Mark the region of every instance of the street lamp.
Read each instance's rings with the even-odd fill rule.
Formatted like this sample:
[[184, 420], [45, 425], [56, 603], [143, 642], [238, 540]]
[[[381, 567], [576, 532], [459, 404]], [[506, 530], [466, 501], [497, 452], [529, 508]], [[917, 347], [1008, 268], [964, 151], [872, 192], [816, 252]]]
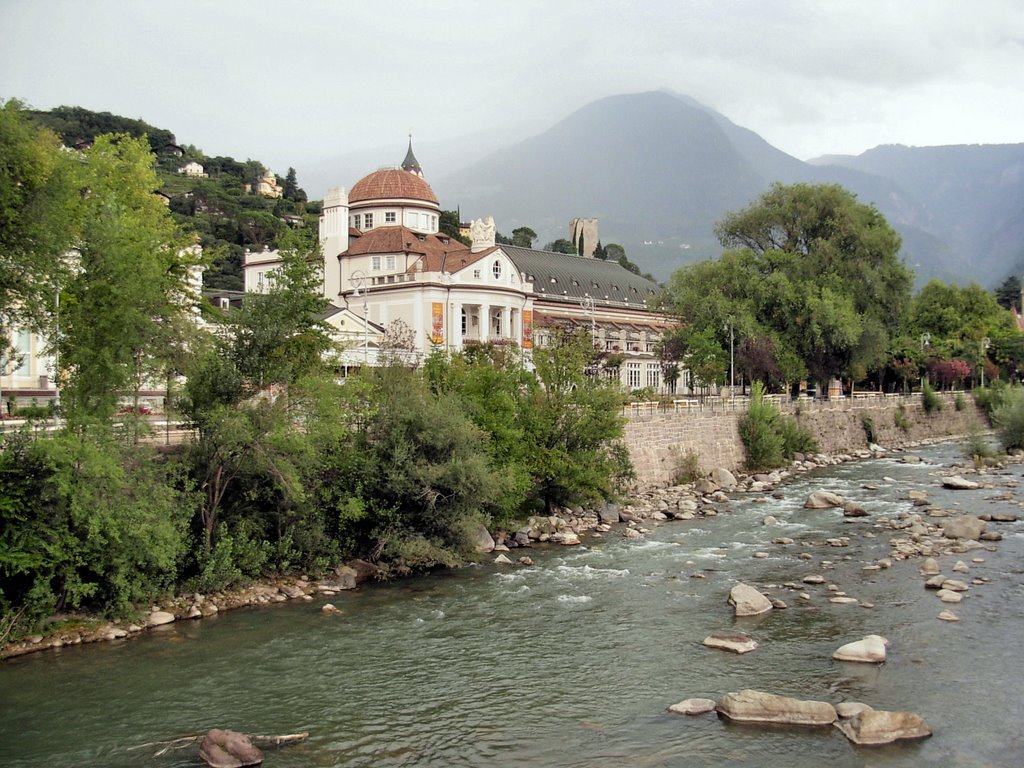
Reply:
[[595, 306], [593, 297], [585, 296], [580, 301], [580, 305], [584, 312], [590, 319], [592, 342], [592, 346], [596, 346], [596, 323], [594, 315]]
[[[923, 356], [924, 351], [930, 344], [931, 334], [926, 332], [920, 335], [920, 348]], [[923, 378], [923, 385], [927, 385], [928, 381], [927, 374], [927, 369], [925, 366], [925, 372]]]
[[981, 361], [980, 360], [981, 374], [980, 379], [982, 388], [985, 388], [985, 381], [984, 377], [985, 369], [985, 365], [987, 358], [987, 351], [991, 345], [991, 340], [987, 337], [983, 337], [981, 341], [982, 350]]
[[731, 316], [723, 326], [723, 330], [727, 329], [729, 331], [730, 349], [730, 395], [733, 408], [735, 408], [735, 387], [734, 364], [734, 331], [733, 320]]
[[363, 311], [364, 329], [364, 365], [368, 365], [368, 286], [366, 283], [366, 274], [361, 270], [355, 270], [350, 277], [350, 282], [354, 288], [353, 298], [359, 298], [361, 287], [363, 290], [363, 303], [362, 307]]

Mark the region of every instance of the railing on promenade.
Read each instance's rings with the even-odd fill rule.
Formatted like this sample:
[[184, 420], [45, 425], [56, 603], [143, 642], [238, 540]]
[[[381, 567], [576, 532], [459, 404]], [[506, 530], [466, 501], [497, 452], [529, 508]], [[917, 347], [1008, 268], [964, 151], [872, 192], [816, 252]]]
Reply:
[[[794, 397], [778, 394], [765, 395], [764, 400], [773, 404], [781, 411], [789, 414], [811, 411], [829, 411], [874, 409], [902, 404], [910, 405], [921, 400], [921, 392], [904, 394], [863, 391], [838, 398], [822, 399], [805, 396]], [[734, 396], [713, 395], [677, 397], [626, 403], [622, 405], [622, 414], [629, 418], [642, 418], [657, 415], [671, 415], [684, 417], [688, 414], [742, 412], [748, 409], [751, 397], [738, 395]], [[967, 396], [963, 390], [937, 393], [943, 400], [952, 404], [957, 396]]]

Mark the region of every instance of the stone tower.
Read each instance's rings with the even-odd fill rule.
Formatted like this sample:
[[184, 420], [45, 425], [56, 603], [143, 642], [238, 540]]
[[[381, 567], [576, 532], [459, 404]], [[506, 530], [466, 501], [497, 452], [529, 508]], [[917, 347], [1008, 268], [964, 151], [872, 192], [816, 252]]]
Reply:
[[598, 231], [598, 218], [574, 218], [570, 225], [570, 235], [571, 241], [577, 250], [578, 254], [585, 257], [592, 258], [599, 240]]

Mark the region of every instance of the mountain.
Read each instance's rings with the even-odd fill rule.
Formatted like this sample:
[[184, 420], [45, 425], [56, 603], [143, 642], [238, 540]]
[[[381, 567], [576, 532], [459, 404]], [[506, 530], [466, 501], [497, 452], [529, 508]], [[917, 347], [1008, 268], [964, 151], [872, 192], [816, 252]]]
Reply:
[[[632, 260], [662, 280], [682, 264], [720, 254], [713, 226], [728, 212], [750, 204], [774, 182], [838, 183], [855, 193], [862, 202], [875, 204], [904, 238], [903, 258], [915, 271], [919, 284], [933, 277], [957, 283], [975, 279], [993, 286], [1024, 258], [1014, 251], [1024, 219], [1019, 201], [1024, 191], [1024, 177], [1012, 155], [987, 146], [962, 161], [971, 171], [951, 163], [952, 173], [977, 181], [956, 184], [946, 179], [944, 196], [934, 182], [946, 174], [928, 168], [939, 156], [923, 157], [919, 168], [910, 163], [892, 165], [886, 156], [836, 157], [809, 164], [782, 152], [754, 133], [686, 96], [660, 91], [609, 97], [587, 105], [540, 134], [497, 151], [455, 172], [429, 179], [446, 208], [460, 207], [464, 219], [493, 215], [500, 231], [508, 233], [518, 226], [532, 226], [543, 242], [566, 236], [572, 217], [598, 217], [602, 242], [624, 244]], [[967, 200], [982, 187], [987, 191], [982, 200]]]
[[886, 212], [897, 225], [911, 226], [929, 233], [946, 245], [948, 249], [964, 257], [958, 265], [962, 269], [960, 281], [975, 280], [992, 286], [1008, 275], [1024, 273], [1024, 144], [1006, 145], [964, 145], [929, 147], [880, 146], [856, 156], [834, 155], [812, 161], [833, 167], [842, 167], [891, 179], [919, 204], [920, 219]]

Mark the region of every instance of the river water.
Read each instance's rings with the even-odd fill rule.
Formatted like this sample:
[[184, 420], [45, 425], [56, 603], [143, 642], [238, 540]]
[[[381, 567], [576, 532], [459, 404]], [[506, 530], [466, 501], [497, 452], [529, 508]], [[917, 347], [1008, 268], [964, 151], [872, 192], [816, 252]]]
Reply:
[[[625, 540], [616, 531], [575, 548], [533, 549], [535, 568], [483, 565], [333, 597], [341, 615], [321, 615], [321, 601], [230, 612], [213, 619], [169, 625], [133, 641], [70, 647], [11, 660], [0, 665], [0, 766], [196, 766], [194, 750], [151, 759], [155, 748], [127, 752], [127, 747], [219, 727], [270, 734], [310, 731], [306, 742], [267, 753], [267, 768], [318, 766], [752, 766], [757, 767], [1024, 766], [1024, 522], [997, 526], [1005, 538], [994, 551], [978, 550], [968, 578], [987, 576], [992, 583], [973, 586], [956, 610], [963, 621], [949, 624], [935, 618], [945, 605], [924, 588], [918, 561], [896, 562], [892, 569], [864, 573], [861, 566], [886, 555], [890, 533], [865, 518], [849, 523], [836, 511], [807, 511], [800, 507], [809, 490], [827, 489], [861, 502], [875, 518], [910, 510], [906, 491], [924, 487], [936, 504], [972, 512], [1020, 511], [1015, 502], [989, 500], [1022, 475], [1020, 465], [989, 477], [998, 490], [944, 492], [933, 474], [940, 464], [960, 460], [956, 445], [921, 448], [924, 465], [875, 460], [815, 471], [781, 488], [785, 499], [741, 499], [715, 518], [665, 523], [642, 540]], [[715, 698], [743, 687], [834, 702], [863, 701], [881, 709], [909, 709], [922, 715], [936, 734], [927, 740], [878, 748], [855, 747], [837, 729], [769, 728], [731, 724], [714, 716], [682, 717], [665, 713], [666, 706], [692, 696]], [[790, 609], [737, 621], [725, 599], [738, 579], [785, 599]], [[886, 664], [872, 665], [833, 662], [830, 654], [840, 645], [874, 632], [890, 639]], [[809, 602], [780, 585], [815, 572], [875, 608], [828, 603], [826, 586], [808, 586]], [[743, 630], [761, 643], [757, 651], [741, 656], [701, 646], [708, 633]], [[851, 536], [849, 548], [804, 545], [836, 534]], [[939, 561], [948, 576], [957, 557], [945, 556]], [[781, 526], [761, 526], [767, 513], [779, 518]], [[772, 545], [778, 536], [793, 537], [795, 546]]]

